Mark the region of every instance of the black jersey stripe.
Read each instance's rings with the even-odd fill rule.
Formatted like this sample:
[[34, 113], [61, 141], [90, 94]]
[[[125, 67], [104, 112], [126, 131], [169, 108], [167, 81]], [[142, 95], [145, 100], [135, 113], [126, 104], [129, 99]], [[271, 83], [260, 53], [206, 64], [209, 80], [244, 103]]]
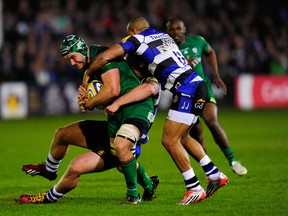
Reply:
[[150, 48], [155, 48], [163, 44], [162, 40], [160, 38], [159, 40], [153, 41], [147, 44], [149, 47]]
[[154, 72], [154, 75], [157, 79], [157, 77], [161, 77], [161, 72], [165, 71], [169, 66], [175, 64], [175, 60], [171, 57], [169, 58], [168, 58], [158, 64]]

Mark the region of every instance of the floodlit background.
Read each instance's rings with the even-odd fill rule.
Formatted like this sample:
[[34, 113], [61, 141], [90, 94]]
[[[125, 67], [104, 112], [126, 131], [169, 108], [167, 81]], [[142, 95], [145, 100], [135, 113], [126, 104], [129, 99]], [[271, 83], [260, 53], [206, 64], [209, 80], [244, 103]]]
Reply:
[[[172, 0], [168, 1], [160, 0], [99, 0], [95, 1], [85, 0], [43, 0], [39, 1], [31, 0], [0, 0], [0, 49], [0, 80], [1, 118], [16, 118], [34, 115], [49, 115], [79, 112], [76, 101], [77, 89], [80, 82], [78, 75], [60, 56], [59, 49], [62, 40], [69, 34], [76, 34], [84, 38], [88, 44], [94, 43], [109, 46], [117, 42], [126, 35], [126, 25], [131, 18], [138, 15], [145, 16], [154, 28], [165, 32], [165, 24], [169, 17], [179, 17], [184, 19], [189, 34], [200, 34], [210, 43], [217, 53], [220, 74], [228, 87], [228, 95], [224, 96], [215, 87], [215, 94], [220, 106], [236, 107], [246, 109], [273, 107], [288, 107], [288, 81], [286, 76], [288, 72], [288, 9], [286, 1], [252, 1], [244, 0], [240, 2], [235, 0], [226, 1], [222, 0]], [[250, 99], [254, 93], [246, 89], [254, 89], [254, 77], [260, 75], [265, 75], [270, 83], [270, 75], [283, 76], [281, 83], [272, 83], [272, 87], [261, 92], [255, 97], [273, 97], [271, 104], [258, 105], [254, 98]], [[171, 94], [165, 92], [161, 102], [160, 109], [168, 109]], [[204, 62], [206, 73], [211, 74], [209, 68]], [[18, 82], [23, 82], [28, 86], [18, 85]], [[239, 87], [235, 84], [240, 76]], [[262, 90], [262, 84], [255, 87]], [[248, 102], [242, 98], [249, 98]], [[243, 78], [245, 81], [243, 88]], [[267, 98], [263, 98], [264, 103]], [[276, 87], [277, 91], [273, 92]]]
[[[51, 216], [66, 215], [154, 215], [168, 215], [205, 215], [218, 216], [229, 215], [287, 215], [288, 191], [287, 157], [288, 121], [288, 12], [287, 1], [273, 0], [169, 0], [0, 0], [0, 184], [0, 215], [10, 216], [43, 215]], [[217, 165], [229, 178], [230, 183], [211, 198], [193, 206], [180, 206], [176, 205], [185, 192], [182, 176], [161, 144], [163, 125], [166, 115], [165, 111], [169, 105], [170, 94], [164, 91], [159, 111], [149, 135], [150, 139], [143, 147], [140, 159], [149, 175], [159, 175], [161, 182], [156, 192], [157, 198], [151, 202], [144, 202], [136, 206], [120, 206], [120, 201], [124, 198], [125, 184], [122, 174], [115, 170], [82, 176], [78, 187], [57, 203], [50, 205], [20, 205], [13, 200], [25, 193], [41, 193], [50, 189], [63, 173], [72, 159], [86, 150], [73, 146], [61, 163], [58, 179], [52, 182], [38, 176], [32, 177], [21, 171], [21, 165], [31, 163], [38, 163], [46, 159], [53, 134], [57, 128], [82, 119], [106, 119], [102, 112], [81, 114], [77, 105], [77, 89], [82, 80], [60, 55], [59, 48], [62, 40], [69, 34], [76, 34], [84, 38], [88, 44], [96, 43], [109, 46], [117, 42], [126, 35], [126, 25], [131, 18], [138, 15], [145, 16], [155, 28], [165, 31], [165, 23], [169, 17], [178, 16], [186, 22], [188, 33], [202, 35], [217, 52], [219, 71], [228, 88], [228, 93], [225, 97], [218, 89], [214, 88], [219, 108], [219, 121], [227, 134], [237, 157], [248, 170], [247, 175], [240, 177], [233, 173], [221, 151], [215, 143], [209, 130], [204, 125], [204, 137], [209, 155]], [[203, 171], [192, 158], [191, 164], [203, 187], [207, 186]], [[204, 61], [206, 73], [211, 73]]]

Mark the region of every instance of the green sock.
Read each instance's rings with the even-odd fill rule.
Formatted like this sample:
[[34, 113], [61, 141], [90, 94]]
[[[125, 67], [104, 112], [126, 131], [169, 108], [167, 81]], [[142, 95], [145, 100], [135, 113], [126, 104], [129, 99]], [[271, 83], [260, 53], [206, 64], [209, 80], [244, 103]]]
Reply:
[[137, 170], [137, 179], [138, 183], [142, 186], [144, 190], [148, 190], [149, 192], [153, 190], [153, 186], [149, 177], [145, 171], [144, 166], [138, 162], [139, 166]]
[[228, 160], [229, 161], [229, 165], [231, 166], [233, 161], [236, 161], [234, 154], [233, 150], [232, 152], [232, 148], [231, 146], [225, 149], [221, 149], [225, 156]]
[[127, 196], [131, 196], [138, 197], [137, 179], [136, 159], [137, 158], [133, 158], [132, 160], [126, 163], [122, 163], [121, 168], [122, 166], [122, 171], [124, 175], [126, 183], [127, 189]]

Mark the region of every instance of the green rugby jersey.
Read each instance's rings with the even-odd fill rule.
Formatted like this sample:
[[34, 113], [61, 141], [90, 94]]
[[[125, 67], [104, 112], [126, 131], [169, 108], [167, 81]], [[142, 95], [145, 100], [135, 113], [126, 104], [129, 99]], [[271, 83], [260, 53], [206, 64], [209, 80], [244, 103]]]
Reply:
[[208, 42], [202, 37], [198, 35], [193, 35], [195, 36], [185, 36], [185, 43], [182, 45], [178, 45], [179, 49], [186, 59], [189, 59], [195, 57], [197, 58], [199, 63], [193, 68], [197, 73], [204, 81], [207, 87], [208, 91], [208, 96], [210, 101], [216, 104], [216, 99], [214, 98], [214, 94], [212, 88], [210, 79], [205, 73], [202, 64], [202, 54], [206, 54], [208, 51]]

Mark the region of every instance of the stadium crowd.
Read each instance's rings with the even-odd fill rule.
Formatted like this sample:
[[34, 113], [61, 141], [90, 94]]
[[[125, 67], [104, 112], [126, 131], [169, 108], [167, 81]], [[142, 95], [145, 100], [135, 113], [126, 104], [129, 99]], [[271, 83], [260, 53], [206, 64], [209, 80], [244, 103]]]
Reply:
[[217, 53], [219, 68], [222, 77], [228, 76], [233, 77], [241, 73], [264, 74], [283, 74], [288, 73], [288, 8], [281, 5], [280, 1], [262, 1], [258, 0], [252, 1], [244, 0], [240, 2], [236, 0], [168, 0], [100, 0], [96, 1], [84, 0], [53, 0], [49, 1], [17, 0], [3, 1], [3, 29], [4, 41], [1, 48], [0, 61], [0, 82], [6, 81], [17, 80], [36, 83], [40, 85], [45, 85], [52, 82], [64, 82], [79, 79], [72, 73], [68, 73], [73, 69], [60, 58], [59, 47], [63, 38], [69, 34], [76, 34], [82, 36], [88, 44], [97, 43], [109, 46], [118, 41], [126, 35], [126, 25], [131, 18], [138, 15], [146, 17], [155, 29], [165, 31], [165, 24], [170, 17], [180, 17], [185, 21], [188, 33], [202, 35], [213, 47]]

